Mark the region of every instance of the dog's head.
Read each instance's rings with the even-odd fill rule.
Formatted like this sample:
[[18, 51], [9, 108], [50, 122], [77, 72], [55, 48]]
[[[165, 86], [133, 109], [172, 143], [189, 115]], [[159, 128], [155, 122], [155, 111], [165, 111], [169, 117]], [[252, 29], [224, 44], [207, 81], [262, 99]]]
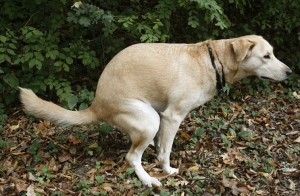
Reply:
[[234, 56], [237, 62], [236, 68], [236, 72], [233, 78], [232, 77], [232, 82], [236, 81], [248, 76], [254, 75], [260, 77], [258, 78], [263, 78], [270, 79], [274, 81], [281, 81], [287, 78], [292, 72], [290, 68], [276, 58], [273, 52], [273, 47], [264, 39], [260, 36], [250, 35], [235, 39], [231, 44], [233, 50]]

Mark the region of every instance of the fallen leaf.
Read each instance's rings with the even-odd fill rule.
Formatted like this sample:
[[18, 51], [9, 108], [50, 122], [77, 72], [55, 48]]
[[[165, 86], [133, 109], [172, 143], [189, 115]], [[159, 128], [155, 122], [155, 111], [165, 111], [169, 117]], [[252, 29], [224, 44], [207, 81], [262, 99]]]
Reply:
[[299, 143], [300, 143], [300, 135], [298, 138], [294, 140], [294, 142]]
[[32, 173], [30, 171], [28, 174], [28, 179], [32, 181], [35, 181], [36, 179]]
[[269, 195], [269, 192], [264, 190], [258, 190], [254, 192], [257, 193], [259, 195]]
[[248, 195], [250, 192], [250, 190], [249, 186], [246, 185], [237, 181], [236, 179], [229, 179], [224, 176], [223, 175], [222, 183], [225, 187], [230, 188], [233, 195]]
[[282, 168], [282, 171], [285, 173], [291, 173], [297, 171], [297, 169], [295, 168]]
[[106, 165], [113, 165], [114, 163], [114, 161], [112, 160], [105, 160], [100, 162], [103, 164]]
[[10, 130], [13, 131], [18, 129], [20, 125], [20, 123], [19, 121], [17, 125], [13, 125], [9, 126]]
[[112, 186], [114, 185], [111, 183], [104, 183], [101, 185], [101, 189], [102, 187], [105, 191], [110, 192], [112, 193], [113, 191]]
[[32, 184], [27, 188], [26, 192], [27, 190], [26, 196], [36, 196], [36, 194], [34, 190], [34, 185]]
[[175, 187], [181, 186], [185, 186], [189, 184], [189, 182], [185, 180], [170, 179], [169, 178], [165, 185], [166, 186], [177, 186]]
[[95, 149], [99, 147], [98, 143], [94, 143], [88, 146], [90, 149]]
[[71, 159], [71, 158], [68, 154], [64, 154], [58, 157], [60, 163], [66, 162], [67, 161]]
[[294, 190], [296, 189], [296, 186], [294, 182], [290, 179], [288, 179], [288, 180], [290, 184], [289, 185], [289, 189]]
[[300, 99], [300, 94], [296, 93], [298, 92], [294, 92], [292, 93], [293, 95], [296, 99]]
[[35, 188], [35, 192], [39, 193], [39, 195], [47, 195], [47, 194], [43, 189], [39, 188]]
[[180, 134], [181, 139], [183, 139], [185, 141], [190, 139], [191, 137], [189, 134], [185, 132], [180, 130], [179, 132]]
[[57, 172], [59, 169], [59, 167], [56, 163], [55, 159], [52, 157], [48, 166], [49, 167], [49, 171], [52, 171]]
[[229, 152], [230, 156], [236, 159], [241, 162], [247, 160], [243, 154], [236, 148], [232, 148], [228, 149], [228, 154]]
[[264, 177], [270, 181], [272, 180], [272, 174], [270, 173], [262, 172], [258, 172], [260, 175]]
[[18, 179], [14, 177], [12, 177], [12, 180], [15, 184], [16, 190], [18, 193], [22, 193], [21, 192], [26, 190], [26, 186], [25, 181], [24, 181], [20, 179]]
[[170, 174], [163, 172], [151, 172], [153, 171], [149, 172], [149, 175], [158, 179], [158, 180], [162, 180], [165, 179], [170, 176]]
[[187, 169], [187, 171], [199, 171], [200, 169], [200, 167], [196, 165], [194, 166], [192, 166]]
[[68, 139], [69, 139], [69, 141], [75, 145], [81, 143], [81, 140], [72, 135], [70, 135]]
[[276, 161], [272, 159], [268, 160], [268, 162], [271, 166], [276, 167], [280, 166], [278, 165], [280, 164]]
[[234, 162], [233, 158], [232, 160], [228, 153], [223, 153], [225, 154], [219, 155], [222, 157], [223, 161], [226, 165], [233, 165], [234, 164], [233, 160]]

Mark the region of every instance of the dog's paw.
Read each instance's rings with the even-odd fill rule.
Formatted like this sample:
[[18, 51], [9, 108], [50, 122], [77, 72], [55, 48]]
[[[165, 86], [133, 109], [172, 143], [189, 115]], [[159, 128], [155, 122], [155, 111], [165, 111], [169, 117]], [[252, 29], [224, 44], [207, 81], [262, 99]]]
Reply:
[[178, 168], [166, 167], [167, 168], [163, 168], [163, 171], [166, 173], [171, 174], [169, 175], [179, 173], [179, 169]]
[[142, 183], [147, 186], [149, 187], [153, 187], [152, 186], [158, 187], [162, 186], [161, 182], [156, 178], [152, 177], [148, 177], [150, 178], [142, 179], [141, 178]]

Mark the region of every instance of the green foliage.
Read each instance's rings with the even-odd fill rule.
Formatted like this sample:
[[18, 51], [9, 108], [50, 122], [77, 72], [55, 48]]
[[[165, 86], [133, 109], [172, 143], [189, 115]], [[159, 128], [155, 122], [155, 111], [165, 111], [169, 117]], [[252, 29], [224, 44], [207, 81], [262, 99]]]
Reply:
[[90, 181], [84, 179], [80, 180], [74, 187], [73, 186], [74, 190], [82, 190], [83, 194], [86, 195], [90, 194], [91, 190], [90, 190], [92, 183]]
[[[300, 38], [300, 5], [298, 1], [288, 0], [269, 1], [265, 0], [259, 1], [233, 0], [226, 1], [216, 0], [176, 0], [142, 1], [138, 0], [126, 1], [117, 0], [111, 1], [85, 1], [72, 3], [65, 0], [41, 0], [32, 2], [12, 0], [1, 3], [3, 10], [0, 14], [0, 90], [0, 123], [5, 117], [2, 108], [15, 105], [18, 98], [18, 86], [30, 88], [56, 102], [60, 102], [69, 109], [77, 108], [82, 109], [87, 107], [92, 100], [93, 94], [100, 72], [108, 62], [112, 56], [125, 47], [133, 43], [142, 42], [196, 42], [210, 38], [226, 38], [249, 34], [260, 34], [267, 38], [274, 45], [277, 56], [294, 69], [294, 73], [300, 70], [300, 62], [298, 46]], [[246, 84], [249, 92], [270, 90], [268, 83], [260, 81], [256, 84]], [[285, 82], [290, 92], [299, 89], [296, 74], [291, 80]], [[225, 92], [233, 91], [230, 86], [226, 86]], [[237, 93], [231, 92], [230, 95], [233, 99]]]
[[38, 139], [34, 139], [31, 145], [27, 148], [27, 152], [33, 156], [34, 158], [34, 162], [40, 162], [44, 159], [43, 158], [39, 153], [40, 145], [40, 140]]
[[45, 167], [41, 169], [40, 174], [41, 175], [37, 176], [36, 180], [41, 184], [43, 185], [45, 182], [49, 182], [52, 178], [52, 176], [49, 172], [49, 168], [47, 167]]

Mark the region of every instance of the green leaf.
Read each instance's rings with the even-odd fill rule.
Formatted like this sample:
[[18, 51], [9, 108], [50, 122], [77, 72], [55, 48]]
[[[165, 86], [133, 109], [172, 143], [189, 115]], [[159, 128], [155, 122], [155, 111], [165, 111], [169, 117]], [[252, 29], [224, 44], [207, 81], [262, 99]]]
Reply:
[[225, 136], [227, 135], [221, 134], [221, 138], [224, 143], [226, 144], [227, 148], [228, 148], [232, 145], [231, 141], [229, 141], [227, 137]]
[[78, 102], [78, 97], [74, 95], [70, 95], [72, 96], [69, 96], [67, 101], [68, 103], [68, 107], [71, 109], [73, 109], [76, 105]]
[[49, 58], [49, 57], [53, 60], [55, 60], [59, 54], [59, 51], [57, 50], [53, 50], [51, 51], [50, 51], [46, 53], [46, 57]]
[[78, 21], [80, 25], [85, 26], [83, 27], [87, 27], [91, 25], [91, 23], [90, 19], [84, 16], [80, 17], [79, 21]]
[[84, 103], [81, 103], [79, 107], [79, 110], [82, 110], [88, 108], [88, 104]]
[[130, 168], [132, 167], [126, 169], [126, 174], [129, 175], [133, 174], [135, 170], [133, 169], [135, 168]]
[[4, 75], [3, 78], [4, 82], [8, 84], [11, 88], [17, 89], [17, 88], [19, 85], [19, 81], [17, 77], [13, 74], [6, 74], [8, 75]]
[[195, 135], [200, 137], [204, 132], [205, 134], [205, 130], [202, 128], [197, 128], [195, 131]]
[[5, 60], [10, 63], [11, 63], [11, 57], [9, 55], [5, 55]]
[[41, 70], [42, 66], [42, 62], [38, 60], [36, 60], [35, 65], [36, 63], [36, 68], [39, 70]]
[[12, 43], [9, 43], [8, 46], [12, 49], [17, 49], [16, 45]]
[[100, 126], [100, 127], [99, 131], [103, 133], [107, 133], [113, 130], [113, 128], [110, 124], [106, 123], [102, 123]]
[[3, 63], [5, 60], [5, 55], [1, 54], [0, 55], [0, 63]]
[[53, 66], [60, 67], [64, 64], [62, 63], [64, 62], [58, 61], [53, 64], [55, 65]]
[[238, 136], [242, 138], [243, 139], [245, 139], [249, 137], [252, 137], [252, 132], [248, 131], [244, 130], [246, 131], [242, 131], [238, 133]]
[[104, 177], [102, 176], [97, 176], [99, 175], [95, 176], [95, 179], [98, 184], [102, 184], [104, 181]]
[[71, 65], [72, 63], [73, 65], [73, 59], [69, 57], [67, 57], [66, 60], [67, 64]]
[[28, 66], [29, 64], [29, 68], [30, 68], [34, 67], [35, 63], [35, 59], [32, 59], [30, 60]]
[[188, 25], [192, 27], [193, 28], [197, 28], [199, 26], [199, 22], [194, 20], [192, 20], [188, 22]]
[[69, 69], [69, 65], [68, 65], [65, 63], [64, 62], [63, 67], [64, 71], [69, 72], [70, 68]]
[[4, 43], [7, 41], [7, 37], [3, 36], [4, 35], [0, 35], [0, 41]]
[[246, 142], [246, 145], [251, 148], [255, 148], [255, 144], [252, 142]]

